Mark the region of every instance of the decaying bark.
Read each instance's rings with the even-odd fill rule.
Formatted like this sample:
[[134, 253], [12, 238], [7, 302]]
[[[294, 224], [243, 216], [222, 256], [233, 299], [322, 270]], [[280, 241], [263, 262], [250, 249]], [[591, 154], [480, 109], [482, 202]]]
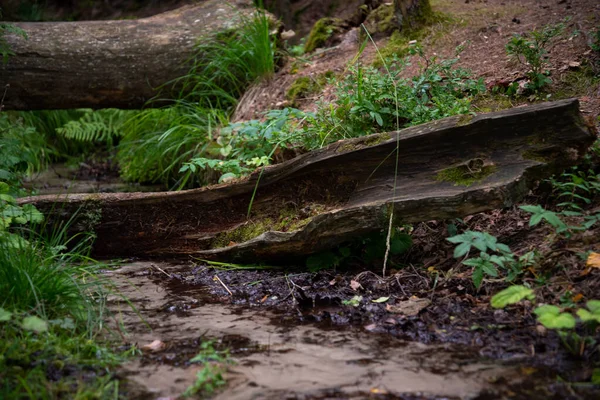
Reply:
[[[81, 218], [79, 228], [94, 228], [98, 236], [95, 246], [96, 256], [158, 256], [191, 255], [207, 258], [246, 262], [267, 261], [272, 262], [287, 261], [344, 243], [362, 235], [386, 229], [392, 207], [397, 223], [413, 223], [425, 220], [455, 218], [487, 210], [509, 206], [522, 199], [534, 182], [574, 164], [595, 139], [595, 133], [583, 123], [576, 100], [565, 100], [475, 116], [452, 117], [399, 131], [337, 142], [329, 146], [266, 169], [262, 175], [257, 172], [244, 181], [201, 189], [170, 193], [88, 194], [30, 197], [20, 201], [34, 204], [53, 218], [67, 218], [77, 210]], [[398, 148], [398, 171], [395, 175], [396, 148]], [[246, 217], [252, 198], [251, 217]]]
[[184, 7], [148, 18], [131, 20], [68, 22], [11, 23], [27, 32], [28, 40], [16, 35], [9, 35], [5, 38], [14, 54], [5, 66], [0, 64], [0, 86], [10, 85], [3, 103], [5, 110], [23, 110], [89, 108], [114, 108], [131, 109], [142, 108], [147, 101], [157, 95], [156, 88], [186, 74], [189, 69], [187, 62], [194, 54], [194, 46], [198, 40], [207, 40], [220, 31], [233, 28], [240, 24], [240, 17], [254, 11], [252, 0], [206, 0], [194, 5]]

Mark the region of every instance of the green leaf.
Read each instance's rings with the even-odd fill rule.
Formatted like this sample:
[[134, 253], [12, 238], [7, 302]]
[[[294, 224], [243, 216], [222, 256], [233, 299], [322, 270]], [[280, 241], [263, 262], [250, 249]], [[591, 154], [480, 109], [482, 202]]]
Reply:
[[559, 307], [552, 305], [544, 305], [539, 307], [538, 307], [534, 310], [534, 314], [540, 316], [545, 314], [558, 315], [561, 313], [561, 309]]
[[600, 323], [600, 314], [596, 314], [592, 313], [587, 310], [583, 309], [579, 309], [578, 311], [577, 309], [577, 314], [582, 321], [585, 322], [595, 322]]
[[483, 272], [481, 268], [475, 268], [473, 271], [472, 275], [472, 279], [476, 288], [477, 288], [478, 290], [481, 285], [483, 278]]
[[47, 332], [48, 328], [47, 322], [40, 318], [36, 316], [28, 316], [23, 319], [22, 325], [23, 329], [36, 332], [36, 333]]
[[374, 303], [383, 303], [388, 301], [390, 297], [389, 296], [387, 297], [381, 297], [377, 299], [371, 301]]
[[355, 307], [358, 307], [363, 298], [362, 296], [355, 296], [349, 300], [343, 300], [341, 304], [348, 305]]
[[592, 384], [596, 385], [600, 385], [600, 368], [595, 368], [593, 371], [591, 381]]
[[531, 289], [521, 285], [514, 285], [503, 290], [494, 295], [491, 300], [491, 304], [493, 308], [503, 308], [509, 305], [515, 304], [519, 302], [524, 299], [534, 300], [535, 296], [534, 291]]
[[587, 308], [591, 311], [596, 314], [600, 314], [600, 300], [589, 300], [586, 304]]
[[393, 235], [395, 236], [391, 238], [390, 243], [390, 253], [394, 255], [398, 255], [404, 253], [409, 250], [412, 245], [412, 238], [410, 235], [403, 233]]
[[471, 247], [471, 243], [461, 243], [455, 248], [454, 253], [454, 258], [460, 258], [466, 255], [469, 251]]
[[493, 277], [497, 277], [498, 276], [498, 272], [495, 266], [492, 264], [488, 262], [487, 262], [483, 264], [482, 268], [485, 273]]
[[536, 214], [532, 216], [529, 223], [530, 226], [534, 226], [538, 224], [542, 221], [543, 215], [541, 214]]
[[2, 322], [9, 321], [12, 317], [12, 313], [8, 311], [3, 308], [0, 308], [0, 322]]
[[43, 221], [44, 220], [44, 216], [34, 205], [30, 204], [25, 204], [22, 208], [23, 214], [26, 218], [28, 222], [35, 223], [39, 223]]
[[66, 317], [68, 318], [51, 320], [48, 322], [53, 325], [59, 326], [60, 328], [70, 330], [74, 330], [76, 327], [74, 322], [73, 319]]
[[4, 182], [0, 182], [0, 194], [6, 194], [10, 192], [10, 186], [6, 183]]
[[572, 329], [576, 326], [576, 321], [574, 317], [569, 313], [562, 313], [560, 308], [556, 306], [550, 305], [545, 305], [535, 309], [534, 312], [538, 316], [537, 321], [545, 327], [549, 329]]

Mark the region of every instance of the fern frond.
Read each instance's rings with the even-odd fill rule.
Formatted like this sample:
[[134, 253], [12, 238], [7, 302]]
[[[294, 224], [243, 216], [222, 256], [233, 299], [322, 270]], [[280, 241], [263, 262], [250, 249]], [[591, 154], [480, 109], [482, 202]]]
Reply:
[[117, 109], [106, 109], [95, 111], [88, 109], [84, 109], [84, 114], [80, 119], [67, 122], [64, 126], [56, 129], [57, 133], [69, 139], [85, 142], [111, 142], [116, 138], [122, 136], [123, 129], [123, 125], [130, 116], [132, 111], [121, 110]]

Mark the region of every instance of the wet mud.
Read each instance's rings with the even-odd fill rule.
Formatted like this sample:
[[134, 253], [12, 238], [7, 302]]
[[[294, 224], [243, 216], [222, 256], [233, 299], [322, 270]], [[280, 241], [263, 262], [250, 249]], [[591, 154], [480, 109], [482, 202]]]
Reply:
[[[142, 346], [157, 340], [164, 342], [165, 349], [146, 354], [122, 366], [119, 376], [128, 380], [123, 389], [127, 398], [176, 398], [193, 382], [200, 366], [190, 363], [204, 341], [214, 340], [219, 349], [228, 348], [235, 363], [227, 368], [227, 386], [211, 397], [219, 399], [501, 399], [597, 398], [599, 392], [587, 387], [575, 389], [557, 382], [558, 372], [530, 354], [505, 352], [504, 357], [490, 357], [480, 344], [456, 341], [424, 340], [416, 341], [382, 328], [373, 316], [352, 317], [352, 306], [343, 306], [338, 298], [316, 296], [304, 289], [304, 304], [299, 293], [305, 280], [309, 280], [315, 290], [319, 290], [319, 274], [286, 274], [274, 271], [236, 271], [230, 273], [192, 266], [150, 262], [134, 262], [106, 274], [120, 292], [108, 301], [117, 327], [129, 342]], [[408, 322], [399, 322], [403, 318], [388, 316], [388, 325], [403, 326], [408, 331], [425, 332], [421, 326], [432, 322], [418, 316], [405, 318]], [[228, 274], [247, 281], [251, 286], [243, 291], [236, 288]], [[213, 285], [199, 283], [201, 274], [212, 275]], [[277, 292], [276, 287], [288, 287], [287, 294]], [[504, 336], [502, 340], [520, 341], [518, 337]], [[348, 320], [337, 320], [333, 315], [347, 315]], [[264, 295], [265, 285], [273, 289]], [[574, 374], [586, 374], [579, 368]]]

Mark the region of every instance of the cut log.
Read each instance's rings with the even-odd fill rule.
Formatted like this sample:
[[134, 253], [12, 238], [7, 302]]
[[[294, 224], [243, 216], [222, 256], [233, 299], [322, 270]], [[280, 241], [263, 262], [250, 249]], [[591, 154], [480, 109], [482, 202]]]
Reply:
[[138, 109], [157, 94], [156, 88], [189, 72], [188, 62], [194, 54], [194, 46], [198, 40], [210, 40], [217, 33], [239, 26], [242, 15], [248, 16], [255, 9], [252, 0], [237, 0], [226, 3], [220, 0], [207, 0], [196, 5], [184, 7], [148, 18], [135, 20], [23, 23], [11, 23], [27, 32], [28, 40], [14, 34], [5, 37], [13, 54], [6, 65], [0, 65], [0, 85], [9, 85], [3, 104], [5, 110], [38, 110], [42, 109], [105, 108]]
[[161, 193], [51, 195], [25, 198], [19, 202], [34, 204], [52, 219], [65, 219], [79, 212], [79, 229], [94, 229], [97, 235], [94, 252], [97, 257], [125, 256], [166, 256], [185, 255], [239, 262], [285, 262], [336, 246], [366, 234], [386, 230], [392, 208], [397, 223], [414, 223], [425, 220], [456, 218], [487, 210], [510, 206], [524, 197], [535, 182], [576, 163], [596, 138], [596, 134], [583, 122], [576, 99], [523, 107], [482, 115], [453, 117], [395, 132], [379, 134], [339, 142], [253, 174], [243, 181], [188, 191]]

